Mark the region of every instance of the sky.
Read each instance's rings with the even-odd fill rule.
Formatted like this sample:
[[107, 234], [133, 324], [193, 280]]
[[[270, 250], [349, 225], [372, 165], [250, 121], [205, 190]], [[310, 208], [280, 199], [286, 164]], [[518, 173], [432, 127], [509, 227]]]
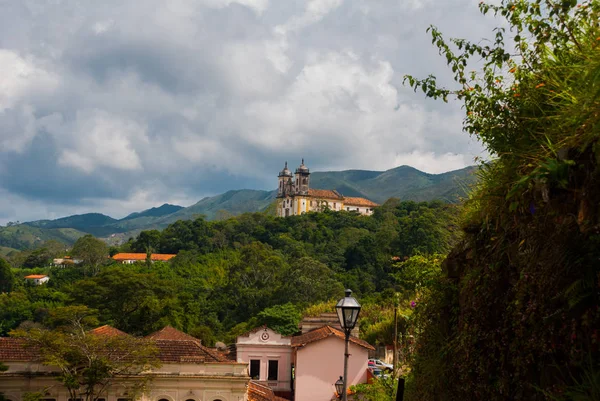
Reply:
[[285, 160], [293, 170], [303, 157], [311, 171], [355, 169], [385, 170], [406, 164], [433, 174], [473, 165], [474, 156], [482, 156], [482, 145], [461, 130], [464, 113], [457, 102], [444, 103], [429, 100], [402, 84], [405, 73], [422, 77], [433, 74], [449, 85], [451, 76], [425, 29], [433, 23], [448, 36], [476, 40], [491, 38], [498, 21], [480, 14], [475, 0], [0, 0], [0, 223], [36, 220], [89, 212], [101, 212], [116, 218], [168, 202], [188, 206], [205, 197], [238, 188], [274, 189]]

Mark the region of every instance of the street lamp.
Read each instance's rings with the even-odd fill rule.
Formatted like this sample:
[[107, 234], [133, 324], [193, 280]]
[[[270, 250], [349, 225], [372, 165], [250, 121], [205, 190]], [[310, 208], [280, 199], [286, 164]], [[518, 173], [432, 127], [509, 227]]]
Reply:
[[344, 390], [344, 381], [341, 375], [338, 380], [335, 382], [335, 386], [337, 394], [338, 394], [338, 398], [340, 398], [342, 397], [342, 393]]
[[[345, 334], [345, 348], [344, 371], [343, 381], [341, 387], [342, 401], [347, 401], [347, 393], [346, 389], [349, 352], [349, 340], [350, 334], [357, 322], [359, 314], [362, 306], [357, 302], [355, 298], [351, 296], [352, 292], [349, 288], [345, 292], [345, 297], [343, 298], [337, 303], [336, 308], [341, 327]], [[337, 381], [336, 383], [336, 390], [337, 388]]]

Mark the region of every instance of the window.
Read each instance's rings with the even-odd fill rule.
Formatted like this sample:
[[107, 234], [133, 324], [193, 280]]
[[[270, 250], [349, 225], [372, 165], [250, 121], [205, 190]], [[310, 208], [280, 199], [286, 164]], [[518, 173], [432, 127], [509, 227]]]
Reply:
[[278, 361], [276, 360], [269, 360], [268, 363], [268, 380], [278, 380]]
[[260, 360], [250, 360], [250, 378], [258, 380], [260, 377]]
[[313, 201], [310, 201], [310, 205], [312, 208], [313, 204]]
[[335, 203], [334, 201], [333, 208], [336, 209], [337, 205], [336, 201]]

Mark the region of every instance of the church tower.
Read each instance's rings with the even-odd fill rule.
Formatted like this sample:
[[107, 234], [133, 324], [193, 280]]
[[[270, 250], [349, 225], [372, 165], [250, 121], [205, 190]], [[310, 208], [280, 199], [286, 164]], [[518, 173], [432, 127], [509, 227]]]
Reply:
[[290, 185], [292, 178], [292, 174], [287, 165], [287, 160], [285, 163], [284, 169], [279, 173], [278, 178], [279, 184], [277, 197], [285, 197], [286, 195], [290, 195]]
[[301, 195], [308, 195], [310, 174], [309, 170], [304, 163], [304, 159], [302, 159], [302, 164], [296, 169], [295, 174], [295, 180], [296, 194]]

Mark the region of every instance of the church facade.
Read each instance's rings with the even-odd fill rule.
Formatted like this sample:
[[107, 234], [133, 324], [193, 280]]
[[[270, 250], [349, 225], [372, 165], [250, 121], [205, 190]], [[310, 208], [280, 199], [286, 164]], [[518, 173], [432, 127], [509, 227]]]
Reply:
[[278, 217], [286, 217], [294, 215], [298, 215], [309, 212], [320, 212], [325, 210], [342, 211], [352, 211], [357, 212], [363, 215], [371, 215], [374, 207], [379, 205], [365, 198], [353, 197], [346, 197], [334, 190], [314, 189], [310, 188], [310, 170], [305, 166], [303, 158], [301, 165], [296, 169], [294, 174], [289, 170], [286, 162], [283, 170], [279, 172], [278, 179], [277, 210]]

